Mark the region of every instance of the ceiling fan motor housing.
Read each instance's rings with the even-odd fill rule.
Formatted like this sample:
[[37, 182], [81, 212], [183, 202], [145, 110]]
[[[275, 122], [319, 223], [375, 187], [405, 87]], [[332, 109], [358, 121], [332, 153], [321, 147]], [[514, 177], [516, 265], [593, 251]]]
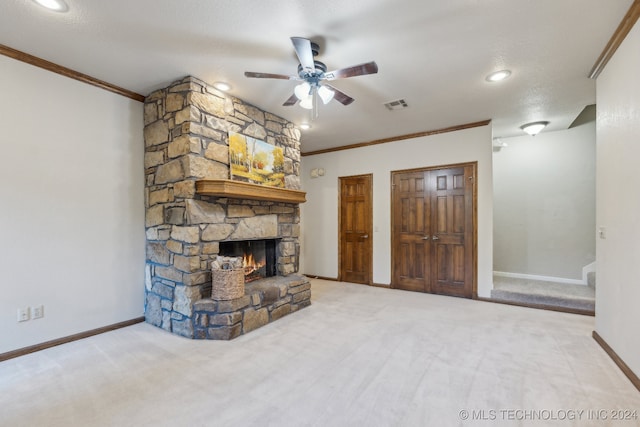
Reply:
[[319, 46], [317, 43], [310, 41], [311, 49], [312, 53], [314, 57], [318, 55], [319, 51]]
[[310, 73], [306, 73], [303, 69], [302, 63], [298, 65], [298, 74], [301, 78], [305, 78], [305, 76], [310, 75], [318, 75], [318, 76], [326, 72], [327, 68], [325, 64], [322, 62], [314, 60], [314, 65], [315, 69], [314, 72]]

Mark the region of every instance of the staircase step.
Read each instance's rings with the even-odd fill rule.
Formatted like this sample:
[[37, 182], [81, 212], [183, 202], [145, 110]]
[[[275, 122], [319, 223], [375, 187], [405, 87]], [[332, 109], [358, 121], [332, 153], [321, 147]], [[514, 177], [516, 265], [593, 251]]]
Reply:
[[491, 293], [492, 299], [501, 301], [532, 305], [541, 305], [592, 312], [593, 313], [595, 309], [595, 292], [593, 288], [588, 286], [519, 278], [505, 277], [496, 275], [494, 278], [494, 288]]
[[526, 304], [552, 306], [580, 310], [591, 311], [595, 311], [595, 303], [594, 299], [573, 297], [563, 297], [550, 295], [534, 294], [529, 294], [504, 290], [494, 289], [491, 293], [491, 298], [495, 300], [510, 302], [516, 302]]

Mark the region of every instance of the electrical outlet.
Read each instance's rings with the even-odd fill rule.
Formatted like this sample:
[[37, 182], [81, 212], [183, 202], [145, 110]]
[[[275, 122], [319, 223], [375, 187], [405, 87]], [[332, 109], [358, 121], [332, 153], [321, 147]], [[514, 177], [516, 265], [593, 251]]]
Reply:
[[38, 319], [44, 317], [44, 307], [43, 305], [39, 305], [31, 308], [31, 315], [32, 319]]
[[30, 320], [30, 309], [29, 307], [25, 307], [23, 308], [19, 308], [17, 311], [17, 320], [18, 322], [22, 322]]

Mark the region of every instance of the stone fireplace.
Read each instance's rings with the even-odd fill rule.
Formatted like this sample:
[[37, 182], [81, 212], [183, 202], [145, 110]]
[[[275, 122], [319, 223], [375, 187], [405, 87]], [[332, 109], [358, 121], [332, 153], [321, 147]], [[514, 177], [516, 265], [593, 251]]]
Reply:
[[[306, 278], [298, 274], [299, 264], [300, 203], [304, 201], [304, 193], [300, 192], [300, 133], [292, 123], [234, 98], [193, 77], [187, 77], [146, 97], [144, 110], [145, 128], [146, 224], [147, 252], [145, 287], [145, 316], [147, 322], [182, 336], [199, 339], [230, 339], [310, 305], [310, 285]], [[229, 181], [228, 135], [230, 131], [253, 137], [284, 149], [285, 190]], [[252, 266], [244, 297], [226, 301], [211, 300], [211, 261], [220, 254], [232, 256], [258, 246], [258, 257], [270, 257], [270, 265]]]

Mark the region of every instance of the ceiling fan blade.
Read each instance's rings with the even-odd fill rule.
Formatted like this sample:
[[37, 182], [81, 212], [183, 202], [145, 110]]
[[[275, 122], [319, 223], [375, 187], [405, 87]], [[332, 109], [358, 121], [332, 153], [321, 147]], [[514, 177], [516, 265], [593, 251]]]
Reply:
[[304, 70], [311, 72], [315, 70], [315, 66], [313, 57], [313, 53], [310, 40], [304, 38], [298, 37], [291, 37], [292, 42], [297, 56]]
[[254, 72], [248, 72], [248, 71], [243, 74], [247, 77], [254, 78], [264, 78], [277, 79], [294, 80], [298, 80], [299, 78], [294, 76], [290, 76], [279, 74], [266, 73]]
[[374, 60], [370, 62], [361, 64], [341, 69], [335, 70], [330, 72], [326, 72], [324, 76], [326, 80], [332, 80], [340, 78], [345, 78], [364, 75], [373, 74], [378, 73], [378, 67]]
[[328, 84], [323, 85], [327, 87], [333, 91], [334, 91], [334, 99], [346, 106], [354, 102], [354, 98], [353, 98], [349, 96], [332, 86]]
[[283, 104], [283, 106], [290, 106], [295, 105], [298, 101], [298, 99], [296, 95], [294, 93], [291, 97], [286, 100]]

